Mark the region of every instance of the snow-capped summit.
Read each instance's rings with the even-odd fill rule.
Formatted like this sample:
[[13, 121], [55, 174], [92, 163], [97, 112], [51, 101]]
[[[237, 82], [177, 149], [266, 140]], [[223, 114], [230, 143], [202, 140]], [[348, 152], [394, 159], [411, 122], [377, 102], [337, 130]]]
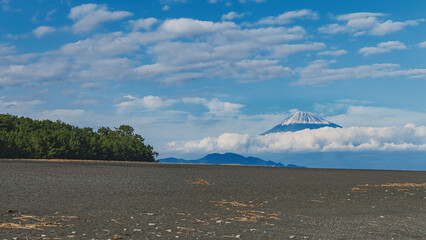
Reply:
[[328, 124], [332, 123], [328, 121], [317, 116], [312, 113], [308, 112], [297, 112], [292, 115], [283, 120], [284, 121], [280, 124], [282, 125], [299, 124]]
[[282, 123], [263, 133], [260, 135], [265, 135], [270, 133], [283, 132], [293, 132], [305, 129], [316, 129], [324, 127], [340, 128], [342, 127], [338, 125], [319, 117], [312, 113], [308, 112], [297, 112], [292, 115], [284, 119]]

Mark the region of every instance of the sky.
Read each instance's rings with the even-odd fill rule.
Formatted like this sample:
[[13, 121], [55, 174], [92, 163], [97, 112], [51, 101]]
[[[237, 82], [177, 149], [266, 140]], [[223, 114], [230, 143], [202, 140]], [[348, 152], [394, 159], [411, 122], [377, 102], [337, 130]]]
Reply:
[[[169, 156], [194, 157], [213, 152], [232, 152], [261, 156], [266, 153], [356, 151], [426, 151], [426, 11], [426, 1], [410, 0], [340, 1], [318, 0], [283, 1], [279, 0], [170, 0], [98, 1], [0, 0], [0, 112], [39, 119], [61, 120], [82, 127], [118, 126], [128, 124], [160, 153], [160, 158]], [[263, 136], [258, 135], [274, 126], [294, 111], [309, 111], [340, 125], [343, 129], [329, 129]]]

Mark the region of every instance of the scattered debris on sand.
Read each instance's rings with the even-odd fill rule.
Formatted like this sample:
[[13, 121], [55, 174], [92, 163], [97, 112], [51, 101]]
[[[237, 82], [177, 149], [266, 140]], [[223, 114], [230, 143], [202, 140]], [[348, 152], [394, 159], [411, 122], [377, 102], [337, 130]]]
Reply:
[[197, 178], [197, 179], [193, 181], [189, 180], [187, 180], [185, 181], [189, 184], [196, 185], [211, 185], [213, 184], [209, 184], [211, 183], [205, 179], [204, 179], [200, 177]]

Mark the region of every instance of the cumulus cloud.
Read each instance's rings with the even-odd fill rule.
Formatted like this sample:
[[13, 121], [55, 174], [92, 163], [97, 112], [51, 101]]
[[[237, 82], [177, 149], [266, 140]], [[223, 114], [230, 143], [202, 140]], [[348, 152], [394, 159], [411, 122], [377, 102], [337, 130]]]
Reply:
[[130, 16], [134, 14], [126, 11], [108, 11], [106, 5], [88, 4], [84, 4], [72, 8], [68, 16], [71, 19], [75, 22], [71, 29], [76, 33], [87, 32], [91, 31], [97, 28], [103, 22], [119, 20]]
[[217, 22], [217, 23], [209, 21], [203, 21], [194, 19], [184, 18], [177, 19], [171, 19], [164, 21], [161, 26], [161, 30], [166, 32], [170, 34], [174, 34], [177, 36], [198, 36], [203, 34], [216, 32], [220, 31], [224, 31], [230, 29], [237, 28], [237, 24], [230, 22]]
[[387, 63], [375, 64], [333, 69], [327, 67], [336, 61], [317, 60], [305, 67], [296, 69], [300, 79], [293, 84], [298, 85], [308, 85], [323, 84], [329, 82], [343, 80], [347, 80], [369, 78], [395, 77], [402, 76], [406, 76], [414, 78], [426, 78], [426, 69], [400, 69], [400, 65], [396, 64]]
[[388, 15], [381, 13], [359, 12], [357, 13], [345, 14], [337, 16], [335, 20], [346, 22], [345, 24], [341, 24], [335, 23], [324, 26], [319, 28], [321, 32], [329, 34], [334, 34], [343, 32], [350, 33], [356, 36], [367, 34], [381, 36], [389, 34], [394, 32], [403, 30], [406, 26], [415, 26], [425, 20], [421, 19], [413, 20], [409, 20], [401, 22], [395, 22], [391, 20], [386, 20], [386, 21], [379, 19]]
[[14, 46], [12, 46], [8, 44], [0, 43], [0, 56], [3, 55], [11, 54], [15, 52], [16, 51], [16, 47]]
[[388, 42], [383, 42], [378, 44], [377, 47], [365, 47], [361, 48], [358, 52], [366, 56], [374, 54], [386, 53], [391, 51], [392, 50], [402, 50], [407, 49], [406, 45], [403, 43], [399, 41], [386, 41]]
[[331, 128], [327, 127], [313, 130], [304, 130], [296, 132], [273, 133], [264, 136], [232, 133], [225, 133], [217, 137], [210, 137], [199, 140], [189, 141], [170, 142], [167, 149], [172, 152], [187, 153], [234, 152], [242, 154], [271, 153], [302, 152], [324, 152], [347, 151], [401, 151], [405, 150], [426, 151], [426, 127], [422, 126], [417, 127], [411, 123], [403, 127], [383, 127], [379, 128], [367, 127]]
[[235, 115], [239, 113], [240, 113], [240, 109], [244, 107], [244, 105], [240, 104], [233, 103], [220, 101], [219, 99], [215, 98], [210, 101], [204, 104], [209, 109], [208, 113], [214, 115], [218, 116]]
[[40, 26], [33, 30], [33, 34], [37, 37], [39, 38], [44, 36], [45, 35], [56, 31], [56, 29], [52, 27], [48, 26]]
[[318, 42], [314, 42], [316, 43], [298, 44], [286, 44], [278, 45], [274, 46], [271, 48], [273, 53], [272, 56], [280, 58], [281, 57], [286, 57], [292, 54], [305, 51], [315, 51], [323, 49], [326, 47], [324, 43]]
[[69, 71], [71, 66], [68, 62], [62, 59], [53, 60], [48, 58], [41, 58], [40, 60], [32, 63], [26, 64], [20, 64], [18, 63], [3, 65], [0, 64], [0, 86], [4, 86], [21, 84], [24, 85], [28, 84], [32, 82], [45, 81], [59, 81], [64, 79], [68, 77]]
[[165, 99], [158, 96], [151, 96], [153, 95], [146, 96], [142, 98], [135, 97], [130, 95], [123, 96], [124, 100], [123, 101], [115, 105], [118, 109], [120, 111], [126, 111], [138, 109], [150, 110], [154, 110], [165, 107], [173, 105], [176, 101], [172, 99]]
[[226, 14], [223, 14], [221, 18], [223, 21], [226, 20], [230, 20], [230, 21], [235, 19], [244, 17], [247, 14], [245, 13], [240, 13], [240, 14], [236, 12], [232, 11]]
[[315, 20], [319, 19], [319, 17], [317, 13], [309, 9], [304, 9], [300, 10], [294, 11], [289, 11], [282, 14], [278, 16], [272, 16], [265, 18], [262, 19], [258, 21], [258, 24], [272, 25], [281, 24], [287, 24], [292, 22], [296, 19], [303, 19], [303, 18], [307, 19], [311, 19]]
[[[414, 124], [421, 125], [426, 122], [426, 113], [413, 111], [402, 109], [388, 108], [384, 107], [368, 106], [362, 106], [361, 103], [369, 103], [368, 101], [348, 102], [349, 101], [343, 102], [341, 101], [342, 104], [346, 104], [345, 108], [344, 113], [328, 117], [327, 119], [333, 122], [339, 123], [344, 126], [374, 126], [378, 127], [383, 126], [403, 126], [409, 122]], [[329, 108], [333, 106], [327, 106]]]
[[151, 17], [149, 18], [134, 20], [130, 20], [129, 22], [132, 27], [133, 31], [138, 31], [142, 29], [147, 31], [150, 30], [151, 30], [152, 26], [158, 23], [159, 21], [155, 18]]
[[421, 48], [426, 48], [426, 41], [422, 42], [417, 45]]
[[323, 51], [318, 53], [319, 56], [339, 56], [347, 54], [347, 51], [345, 50], [335, 50], [331, 51]]

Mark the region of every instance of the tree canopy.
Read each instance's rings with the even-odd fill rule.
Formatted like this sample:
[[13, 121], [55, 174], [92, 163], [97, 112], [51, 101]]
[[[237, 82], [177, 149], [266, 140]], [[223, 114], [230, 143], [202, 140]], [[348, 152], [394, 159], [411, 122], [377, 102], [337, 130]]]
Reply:
[[118, 128], [111, 129], [108, 127], [102, 127], [95, 131], [91, 128], [80, 128], [60, 121], [40, 120], [34, 120], [30, 118], [20, 117], [10, 115], [0, 114], [0, 158], [52, 159], [77, 159], [100, 160], [135, 161], [139, 161], [154, 162], [157, 155], [152, 146], [144, 144], [144, 138], [140, 135], [134, 133], [134, 129], [130, 126], [126, 125], [122, 125]]

